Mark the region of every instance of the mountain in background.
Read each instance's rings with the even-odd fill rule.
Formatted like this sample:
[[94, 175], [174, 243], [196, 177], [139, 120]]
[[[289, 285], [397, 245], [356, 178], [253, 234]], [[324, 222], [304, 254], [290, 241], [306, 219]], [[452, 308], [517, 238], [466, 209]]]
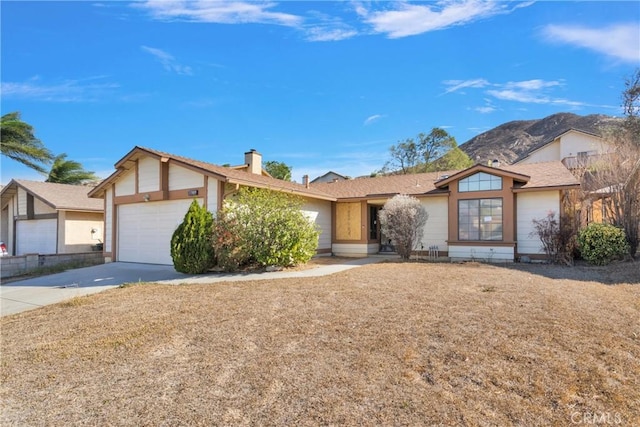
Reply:
[[475, 163], [483, 163], [495, 159], [504, 164], [510, 164], [518, 159], [533, 149], [538, 147], [570, 129], [574, 129], [602, 136], [602, 128], [619, 124], [622, 119], [610, 116], [596, 114], [592, 115], [582, 116], [570, 113], [557, 113], [542, 119], [513, 121], [506, 123], [472, 138], [459, 146]]

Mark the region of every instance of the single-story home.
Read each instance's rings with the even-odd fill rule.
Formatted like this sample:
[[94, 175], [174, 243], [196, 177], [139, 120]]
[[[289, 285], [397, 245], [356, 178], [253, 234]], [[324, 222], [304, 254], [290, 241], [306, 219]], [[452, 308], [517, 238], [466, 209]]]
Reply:
[[246, 151], [244, 166], [224, 167], [147, 148], [135, 147], [115, 164], [116, 171], [90, 192], [88, 196], [105, 199], [105, 235], [104, 244], [105, 260], [162, 264], [172, 264], [170, 253], [170, 241], [174, 230], [182, 221], [193, 199], [197, 200], [212, 212], [217, 212], [222, 206], [224, 199], [235, 192], [242, 186], [273, 189], [299, 195], [305, 200], [304, 211], [323, 230], [318, 247], [318, 253], [332, 253], [330, 233], [326, 232], [331, 229], [331, 204], [336, 198], [311, 187], [270, 177], [262, 170], [262, 156], [255, 150]]
[[89, 198], [88, 193], [91, 187], [24, 180], [13, 180], [0, 190], [0, 239], [6, 244], [9, 255], [21, 255], [34, 253], [43, 254], [64, 254], [88, 252], [102, 242], [104, 222], [104, 203], [100, 200]]
[[302, 184], [275, 179], [262, 173], [262, 156], [254, 150], [245, 153], [245, 168], [224, 167], [147, 148], [135, 147], [115, 164], [116, 171], [89, 193], [89, 197], [104, 198], [105, 220], [104, 250], [106, 261], [120, 261], [171, 264], [170, 238], [194, 198], [214, 213], [221, 208], [224, 199], [243, 186], [264, 188], [296, 194], [304, 199], [303, 211], [321, 230], [318, 253], [353, 256], [377, 253], [386, 240], [381, 234], [377, 214], [387, 200], [397, 194], [406, 194], [416, 197], [423, 203], [429, 215], [420, 249], [426, 251], [430, 249], [453, 259], [478, 259], [512, 261], [521, 256], [545, 257], [539, 239], [531, 235], [534, 219], [543, 219], [550, 211], [561, 212], [565, 195], [579, 187], [579, 182], [560, 161], [493, 167], [478, 164], [461, 171], [442, 172], [361, 178], [311, 184], [307, 180]]

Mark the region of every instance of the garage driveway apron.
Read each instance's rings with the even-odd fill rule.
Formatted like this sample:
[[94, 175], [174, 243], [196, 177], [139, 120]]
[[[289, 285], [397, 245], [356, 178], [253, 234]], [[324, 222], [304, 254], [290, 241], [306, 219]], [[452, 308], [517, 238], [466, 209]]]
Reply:
[[172, 266], [134, 263], [117, 262], [76, 269], [54, 274], [7, 283], [0, 286], [0, 315], [4, 316], [21, 312], [56, 303], [79, 296], [89, 295], [113, 288], [125, 283], [152, 282], [171, 284], [201, 284], [217, 282], [322, 276], [335, 273], [363, 265], [381, 261], [385, 257], [372, 257], [349, 260], [340, 264], [328, 265], [302, 271], [281, 271], [253, 273], [189, 275], [176, 272]]

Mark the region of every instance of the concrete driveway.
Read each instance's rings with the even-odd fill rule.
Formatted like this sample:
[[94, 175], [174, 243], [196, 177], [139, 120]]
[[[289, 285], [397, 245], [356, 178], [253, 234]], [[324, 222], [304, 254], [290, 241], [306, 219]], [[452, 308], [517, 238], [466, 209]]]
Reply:
[[71, 270], [60, 273], [7, 283], [0, 286], [0, 315], [5, 316], [63, 301], [74, 297], [92, 294], [116, 287], [125, 283], [148, 282], [156, 282], [175, 285], [182, 284], [203, 284], [217, 282], [288, 278], [319, 276], [327, 275], [390, 258], [379, 256], [349, 260], [342, 263], [329, 265], [298, 271], [283, 271], [229, 274], [215, 273], [200, 275], [189, 275], [176, 272], [173, 266], [117, 262]]
[[3, 316], [29, 310], [75, 297], [99, 292], [116, 287], [124, 283], [149, 282], [168, 280], [185, 279], [193, 276], [177, 273], [172, 266], [129, 263], [116, 262], [71, 270], [59, 273], [12, 282], [0, 285], [0, 314]]

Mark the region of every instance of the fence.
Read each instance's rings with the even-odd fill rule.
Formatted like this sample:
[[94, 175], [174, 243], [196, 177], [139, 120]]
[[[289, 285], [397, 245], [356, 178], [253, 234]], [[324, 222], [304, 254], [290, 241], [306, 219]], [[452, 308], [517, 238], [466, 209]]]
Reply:
[[102, 252], [82, 252], [84, 253], [60, 254], [52, 254], [48, 255], [30, 254], [18, 256], [6, 256], [0, 257], [0, 278], [8, 278], [28, 273], [41, 268], [52, 267], [63, 264], [72, 264], [95, 265], [104, 263], [104, 257]]

